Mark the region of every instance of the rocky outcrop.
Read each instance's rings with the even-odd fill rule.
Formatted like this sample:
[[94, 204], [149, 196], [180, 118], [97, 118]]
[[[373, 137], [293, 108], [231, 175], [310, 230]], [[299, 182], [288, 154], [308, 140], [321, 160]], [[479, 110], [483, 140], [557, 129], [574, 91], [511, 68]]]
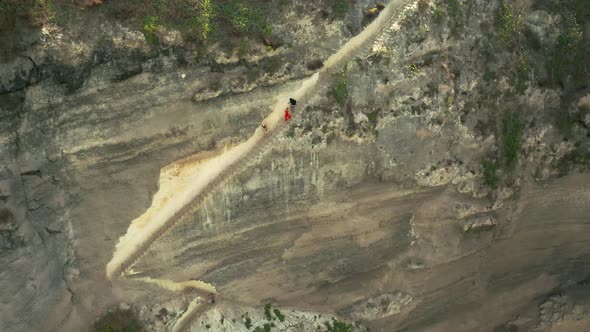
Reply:
[[493, 229], [496, 225], [496, 219], [491, 216], [475, 218], [466, 221], [463, 227], [463, 232], [468, 233], [474, 233], [488, 231]]
[[348, 315], [355, 320], [368, 321], [381, 319], [400, 313], [403, 307], [410, 303], [413, 298], [408, 294], [400, 292], [383, 294], [363, 300], [358, 303], [353, 305], [349, 310]]

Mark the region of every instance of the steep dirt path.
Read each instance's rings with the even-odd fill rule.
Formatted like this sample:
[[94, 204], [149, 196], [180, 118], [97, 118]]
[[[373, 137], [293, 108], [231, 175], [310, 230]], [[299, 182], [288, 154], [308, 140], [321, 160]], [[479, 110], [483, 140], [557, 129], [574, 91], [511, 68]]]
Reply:
[[[217, 156], [195, 163], [174, 164], [164, 169], [160, 181], [159, 191], [154, 197], [151, 207], [142, 215], [132, 222], [126, 234], [118, 242], [112, 260], [106, 265], [106, 276], [110, 280], [120, 277], [133, 266], [159, 237], [174, 225], [197, 210], [204, 197], [226, 180], [250, 165], [251, 162], [271, 144], [273, 140], [286, 126], [283, 115], [289, 96], [297, 99], [299, 103], [293, 116], [297, 116], [297, 112], [303, 109], [303, 103], [309, 95], [315, 92], [314, 88], [325, 79], [330, 79], [330, 73], [363, 49], [369, 43], [385, 28], [399, 10], [409, 0], [392, 0], [374, 21], [359, 34], [351, 39], [336, 53], [329, 58], [321, 70], [303, 82], [298, 90], [287, 95], [278, 96], [273, 111], [264, 121], [268, 127], [268, 132], [264, 132], [262, 128], [258, 128], [250, 139], [225, 151]], [[178, 322], [174, 330], [186, 328], [203, 306], [202, 302], [197, 298]], [[216, 289], [212, 285], [202, 282], [195, 283], [176, 283], [175, 290], [181, 291], [188, 287], [202, 292], [215, 293]], [[174, 282], [148, 280], [169, 289]]]

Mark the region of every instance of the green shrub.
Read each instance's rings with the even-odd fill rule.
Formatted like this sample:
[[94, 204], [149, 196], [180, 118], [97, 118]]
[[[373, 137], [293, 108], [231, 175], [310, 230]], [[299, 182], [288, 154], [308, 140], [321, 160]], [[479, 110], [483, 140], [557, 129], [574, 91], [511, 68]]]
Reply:
[[134, 311], [128, 310], [117, 309], [117, 310], [109, 312], [99, 319], [94, 325], [93, 332], [138, 332], [143, 330], [136, 315]]
[[464, 14], [462, 6], [459, 0], [446, 0], [447, 7], [449, 10], [449, 14], [456, 18], [462, 18]]
[[496, 79], [497, 77], [495, 72], [490, 71], [486, 69], [486, 73], [485, 71], [483, 78], [486, 82], [490, 82]]
[[344, 18], [348, 12], [350, 7], [350, 0], [334, 0], [333, 10], [336, 17], [340, 19]]
[[158, 18], [154, 16], [149, 16], [144, 19], [143, 32], [146, 39], [149, 43], [154, 43], [156, 38], [156, 32], [162, 27], [159, 22]]
[[415, 64], [411, 64], [407, 66], [407, 68], [409, 73], [409, 77], [414, 77], [418, 75], [420, 71], [420, 68]]
[[[560, 81], [567, 75], [568, 69], [573, 70], [577, 70], [576, 61], [576, 57], [579, 57], [582, 48], [580, 46], [583, 39], [583, 34], [582, 29], [574, 15], [570, 14], [565, 16], [566, 26], [565, 31], [559, 35], [557, 42], [547, 63], [547, 69], [552, 79]], [[583, 57], [579, 60], [584, 61]]]
[[272, 34], [273, 30], [271, 25], [265, 21], [259, 27], [260, 33], [264, 36], [269, 36]]
[[252, 322], [250, 318], [248, 317], [246, 317], [244, 324], [248, 330], [252, 327]]
[[335, 81], [336, 79], [336, 84], [329, 90], [329, 95], [333, 97], [338, 105], [344, 106], [348, 100], [348, 65], [345, 65], [343, 71], [339, 73], [334, 75]]
[[446, 14], [445, 10], [440, 6], [436, 6], [433, 11], [434, 21], [437, 23], [442, 23]]
[[499, 166], [498, 162], [496, 161], [485, 160], [482, 165], [484, 174], [484, 181], [486, 185], [495, 190], [498, 186], [499, 182], [499, 178], [497, 174], [497, 173]]
[[213, 0], [202, 0], [199, 4], [197, 11], [197, 15], [195, 20], [193, 24], [193, 28], [196, 29], [200, 36], [203, 41], [206, 41], [214, 30], [213, 20], [215, 19], [216, 15], [215, 8], [213, 4]]
[[583, 34], [582, 29], [573, 15], [569, 19], [570, 23], [565, 32], [561, 34], [558, 38], [558, 49], [565, 51], [571, 51], [576, 49], [583, 38]]
[[276, 316], [279, 320], [280, 322], [284, 322], [285, 321], [285, 317], [281, 312], [279, 309], [274, 309], [273, 311]]
[[272, 320], [271, 310], [271, 306], [270, 304], [266, 304], [264, 308], [264, 313], [267, 320]]
[[497, 24], [498, 34], [501, 40], [507, 45], [512, 44], [516, 41], [523, 28], [522, 15], [514, 13], [512, 7], [506, 3], [503, 3], [500, 8], [498, 13], [497, 20]]
[[225, 3], [223, 3], [217, 6], [217, 10], [220, 16], [227, 19], [231, 24], [236, 31], [248, 31], [250, 27], [251, 13], [250, 8], [246, 5], [237, 1], [232, 1]]
[[165, 11], [166, 7], [166, 1], [164, 0], [152, 0], [151, 5], [157, 12], [161, 12]]
[[333, 324], [328, 323], [330, 322], [325, 322], [324, 324], [328, 330], [325, 331], [330, 332], [351, 332], [353, 327], [352, 324], [349, 324], [345, 322], [339, 321], [333, 318], [332, 317], [333, 323]]
[[513, 166], [518, 158], [518, 154], [520, 149], [523, 129], [524, 129], [524, 124], [520, 116], [509, 112], [507, 112], [503, 120], [502, 133], [503, 148], [504, 150], [504, 156], [507, 166]]
[[528, 78], [529, 73], [530, 71], [530, 67], [525, 55], [524, 54], [520, 54], [518, 59], [517, 68], [518, 73], [520, 77], [524, 79]]
[[370, 123], [375, 127], [378, 121], [379, 112], [378, 111], [374, 111], [370, 113], [367, 113], [366, 115]]
[[250, 32], [251, 33], [259, 33], [265, 36], [272, 34], [272, 27], [265, 17], [268, 13], [269, 9], [267, 6], [255, 7], [249, 7], [241, 1], [235, 0], [230, 0], [232, 1], [222, 3], [217, 6], [216, 11], [221, 18], [229, 22], [235, 31], [242, 33]]
[[429, 8], [429, 0], [419, 0], [418, 3], [418, 8], [419, 12], [423, 14], [427, 12]]

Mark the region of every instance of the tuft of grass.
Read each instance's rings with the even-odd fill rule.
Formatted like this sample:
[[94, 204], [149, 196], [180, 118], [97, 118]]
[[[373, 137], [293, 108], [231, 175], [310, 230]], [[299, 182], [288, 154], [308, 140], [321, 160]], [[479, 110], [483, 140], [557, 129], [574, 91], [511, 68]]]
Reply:
[[497, 174], [498, 169], [499, 167], [499, 163], [495, 160], [493, 161], [489, 160], [485, 160], [482, 164], [483, 171], [484, 175], [484, 183], [494, 190], [498, 188], [499, 180], [500, 180]]
[[165, 4], [165, 0], [152, 0], [150, 5], [159, 13], [160, 13], [164, 12], [166, 3]]
[[568, 14], [565, 19], [566, 23], [566, 30], [559, 35], [557, 42], [547, 63], [547, 67], [550, 75], [553, 80], [562, 81], [567, 74], [568, 69], [576, 70], [576, 58], [579, 54], [581, 49], [581, 43], [583, 39], [583, 32], [581, 27], [576, 18], [573, 14]]
[[446, 0], [446, 5], [449, 11], [449, 14], [456, 18], [462, 18], [464, 14], [464, 12], [461, 3], [457, 0]]
[[239, 58], [243, 58], [249, 53], [250, 47], [248, 42], [244, 39], [242, 39], [238, 45], [237, 54]]
[[483, 78], [486, 82], [490, 82], [496, 79], [497, 77], [496, 73], [492, 71], [486, 70], [486, 72], [484, 74]]
[[439, 24], [443, 21], [446, 14], [445, 10], [442, 8], [443, 7], [439, 5], [434, 8], [433, 13], [434, 21]]
[[420, 72], [420, 68], [415, 64], [411, 64], [407, 66], [407, 68], [409, 73], [409, 77], [413, 77], [417, 76]]
[[149, 43], [154, 43], [156, 39], [156, 34], [159, 29], [163, 27], [160, 23], [158, 18], [154, 16], [149, 16], [144, 19], [143, 30], [144, 35], [146, 39]]
[[219, 4], [216, 8], [219, 17], [230, 23], [232, 27], [236, 32], [243, 33], [259, 33], [265, 36], [272, 34], [272, 27], [269, 22], [265, 19], [265, 10], [269, 10], [266, 6], [258, 7], [249, 7], [241, 1], [237, 0], [233, 0]]
[[197, 8], [197, 15], [195, 19], [192, 23], [192, 28], [199, 36], [202, 41], [206, 41], [214, 30], [214, 26], [213, 21], [216, 16], [216, 8], [214, 7], [213, 0], [202, 0], [199, 4]]
[[524, 124], [522, 119], [519, 115], [509, 112], [507, 112], [503, 119], [502, 128], [502, 135], [503, 149], [505, 161], [508, 167], [513, 167], [518, 158], [519, 153], [521, 145], [522, 133], [524, 128]]
[[369, 121], [373, 126], [374, 127], [376, 126], [378, 121], [379, 115], [379, 111], [374, 111], [370, 113], [367, 113], [366, 115]]
[[497, 15], [497, 31], [500, 38], [504, 44], [509, 45], [514, 44], [517, 40], [523, 28], [523, 22], [521, 14], [516, 14], [511, 6], [507, 3], [503, 3], [500, 8]]
[[329, 90], [329, 95], [333, 97], [338, 105], [344, 106], [348, 100], [348, 64], [346, 64], [342, 72], [335, 74], [334, 77], [336, 80], [336, 84]]
[[427, 13], [427, 12], [429, 8], [429, 0], [419, 0], [418, 3], [418, 8], [419, 12], [423, 14]]
[[521, 53], [519, 56], [517, 64], [517, 70], [520, 76], [525, 79], [528, 77], [530, 71], [530, 67], [525, 55]]
[[263, 63], [262, 67], [264, 71], [273, 74], [277, 72], [281, 69], [282, 63], [282, 58], [279, 56], [275, 56], [270, 58], [269, 58]]
[[574, 24], [571, 26], [563, 33], [558, 37], [558, 49], [565, 51], [571, 51], [575, 49], [583, 39], [583, 34], [582, 30], [580, 26], [577, 22], [575, 18], [572, 18]]
[[255, 34], [270, 35], [272, 32], [272, 26], [267, 22], [265, 17], [268, 10], [267, 6], [257, 7], [250, 7], [241, 1], [235, 0], [220, 2], [215, 2], [212, 0], [203, 0], [198, 3], [193, 11], [195, 16], [191, 21], [191, 33], [196, 34], [200, 40], [204, 42], [211, 39], [215, 39], [223, 37], [223, 32], [229, 28], [240, 35]]
[[350, 0], [334, 0], [333, 9], [335, 15], [337, 19], [342, 19], [345, 17], [348, 12], [350, 8]]

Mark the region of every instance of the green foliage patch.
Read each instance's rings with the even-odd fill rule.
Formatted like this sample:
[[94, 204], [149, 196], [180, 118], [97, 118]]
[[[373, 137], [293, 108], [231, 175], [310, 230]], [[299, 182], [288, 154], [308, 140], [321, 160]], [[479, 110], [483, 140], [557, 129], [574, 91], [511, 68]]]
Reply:
[[497, 32], [500, 38], [505, 45], [510, 45], [514, 44], [517, 40], [524, 26], [522, 16], [514, 11], [513, 7], [507, 3], [503, 3], [500, 8], [497, 14]]
[[459, 0], [446, 0], [446, 5], [448, 9], [450, 15], [451, 15], [456, 18], [460, 18], [464, 16], [464, 13], [463, 8]]
[[517, 160], [521, 145], [522, 135], [524, 127], [524, 123], [520, 115], [515, 114], [507, 111], [502, 122], [502, 137], [504, 158], [507, 166], [512, 168]]
[[285, 321], [285, 317], [278, 308], [275, 308], [273, 311], [276, 316], [279, 320], [280, 322], [284, 322]]
[[485, 160], [482, 165], [484, 174], [484, 180], [485, 184], [489, 186], [490, 188], [494, 190], [498, 188], [499, 180], [500, 180], [497, 174], [498, 168], [499, 168], [499, 164], [497, 161]]
[[252, 322], [250, 318], [251, 317], [246, 317], [244, 324], [247, 329], [249, 330], [252, 326]]
[[148, 42], [152, 43], [154, 42], [156, 38], [156, 34], [159, 29], [162, 28], [158, 18], [154, 16], [150, 16], [145, 18], [143, 26], [143, 32], [145, 37]]
[[550, 76], [554, 82], [562, 82], [569, 73], [573, 71], [577, 71], [577, 67], [581, 66], [587, 58], [584, 54], [581, 45], [583, 38], [583, 33], [582, 28], [578, 22], [575, 15], [571, 14], [565, 15], [566, 26], [564, 30], [559, 36], [555, 46], [550, 55], [547, 66]]
[[141, 326], [137, 317], [133, 311], [129, 310], [124, 310], [118, 309], [108, 313], [99, 319], [94, 325], [93, 332], [137, 332], [142, 331], [142, 326]]
[[324, 324], [328, 330], [325, 331], [330, 332], [351, 332], [353, 327], [352, 324], [349, 324], [345, 322], [339, 321], [334, 318], [331, 325], [330, 322], [325, 322]]
[[267, 320], [272, 320], [271, 308], [271, 304], [266, 304], [264, 308], [264, 313]]
[[334, 14], [336, 18], [341, 19], [345, 17], [348, 12], [350, 8], [350, 0], [334, 0], [333, 8]]
[[346, 64], [344, 68], [340, 73], [334, 74], [334, 78], [336, 82], [334, 86], [329, 90], [329, 95], [334, 98], [337, 104], [341, 106], [344, 106], [348, 100], [348, 64]]

